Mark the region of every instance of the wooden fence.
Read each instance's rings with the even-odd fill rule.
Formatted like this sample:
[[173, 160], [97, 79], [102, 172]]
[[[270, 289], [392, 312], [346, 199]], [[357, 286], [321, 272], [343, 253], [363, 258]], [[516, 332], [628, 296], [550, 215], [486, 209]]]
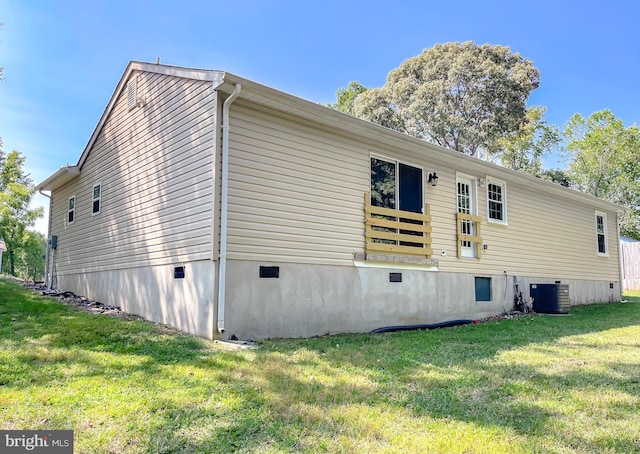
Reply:
[[625, 290], [640, 290], [640, 242], [636, 242], [632, 243], [621, 243], [622, 259], [622, 266], [623, 288]]

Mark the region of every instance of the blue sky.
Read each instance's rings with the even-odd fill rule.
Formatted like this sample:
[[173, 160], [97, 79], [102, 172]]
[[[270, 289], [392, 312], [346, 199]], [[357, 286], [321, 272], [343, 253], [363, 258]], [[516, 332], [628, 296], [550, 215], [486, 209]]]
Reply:
[[[4, 67], [5, 80], [0, 85], [0, 131], [5, 151], [18, 150], [28, 158], [26, 166], [36, 184], [64, 165], [76, 163], [129, 60], [155, 61], [160, 56], [162, 63], [228, 71], [318, 103], [334, 102], [336, 89], [356, 79], [369, 88], [383, 86], [388, 72], [407, 59], [440, 42], [467, 41], [505, 45], [532, 61], [541, 73], [541, 86], [531, 96], [529, 104], [547, 106], [547, 121], [562, 127], [574, 112], [586, 116], [607, 107], [628, 126], [640, 122], [640, 92], [638, 84], [640, 69], [640, 5], [630, 1], [497, 1], [493, 2], [361, 1], [199, 1], [77, 1], [3, 0], [0, 4], [0, 66]], [[45, 206], [49, 201], [39, 195], [33, 203]], [[546, 161], [549, 167], [559, 166], [554, 156]], [[36, 227], [46, 232], [44, 219]]]

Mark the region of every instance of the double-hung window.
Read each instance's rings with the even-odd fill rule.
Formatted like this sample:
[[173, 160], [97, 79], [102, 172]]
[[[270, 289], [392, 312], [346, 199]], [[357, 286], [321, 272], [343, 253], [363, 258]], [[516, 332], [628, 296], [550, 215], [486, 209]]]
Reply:
[[487, 216], [488, 222], [503, 224], [507, 225], [506, 202], [506, 183], [500, 180], [492, 179], [487, 179], [486, 185], [487, 193]]
[[71, 196], [68, 200], [68, 209], [67, 220], [68, 224], [73, 224], [75, 221], [75, 196]]
[[92, 193], [92, 214], [99, 214], [101, 209], [101, 183], [98, 183], [93, 186]]
[[597, 251], [598, 255], [603, 256], [608, 256], [607, 231], [607, 220], [606, 213], [597, 211], [595, 213], [595, 222], [597, 242]]

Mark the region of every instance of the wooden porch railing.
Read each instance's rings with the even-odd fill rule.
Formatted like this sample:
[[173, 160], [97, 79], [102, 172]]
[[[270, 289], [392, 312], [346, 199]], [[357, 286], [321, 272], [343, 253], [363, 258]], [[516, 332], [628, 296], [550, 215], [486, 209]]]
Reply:
[[429, 213], [429, 205], [425, 204], [423, 213], [418, 213], [387, 208], [372, 206], [370, 193], [365, 193], [365, 240], [366, 252], [379, 252], [402, 255], [415, 255], [429, 258], [432, 254], [431, 242], [431, 217]]
[[[483, 240], [481, 234], [481, 225], [482, 217], [458, 212], [456, 217], [457, 221], [457, 237], [458, 257], [462, 257], [462, 246], [464, 241], [472, 243], [475, 243], [476, 251], [476, 257], [481, 259]], [[475, 224], [475, 235], [471, 235], [464, 233], [463, 225], [463, 221], [467, 221]]]

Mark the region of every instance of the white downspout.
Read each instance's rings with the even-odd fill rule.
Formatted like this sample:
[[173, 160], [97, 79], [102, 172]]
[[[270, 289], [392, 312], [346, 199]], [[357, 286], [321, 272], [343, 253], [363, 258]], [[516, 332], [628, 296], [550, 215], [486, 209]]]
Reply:
[[624, 272], [625, 274], [623, 263], [623, 254], [622, 245], [620, 239], [620, 221], [623, 212], [618, 212], [616, 215], [616, 239], [617, 243], [619, 260], [618, 261], [619, 276], [620, 282], [620, 299], [622, 299], [622, 292], [623, 294], [625, 289], [624, 283], [625, 285]]
[[221, 211], [220, 234], [220, 255], [218, 285], [217, 326], [218, 333], [224, 333], [225, 329], [224, 325], [226, 278], [227, 238], [228, 210], [228, 193], [229, 153], [229, 128], [230, 116], [229, 112], [230, 106], [239, 95], [241, 90], [241, 84], [236, 84], [233, 93], [223, 102], [222, 115], [222, 158], [221, 181]]

